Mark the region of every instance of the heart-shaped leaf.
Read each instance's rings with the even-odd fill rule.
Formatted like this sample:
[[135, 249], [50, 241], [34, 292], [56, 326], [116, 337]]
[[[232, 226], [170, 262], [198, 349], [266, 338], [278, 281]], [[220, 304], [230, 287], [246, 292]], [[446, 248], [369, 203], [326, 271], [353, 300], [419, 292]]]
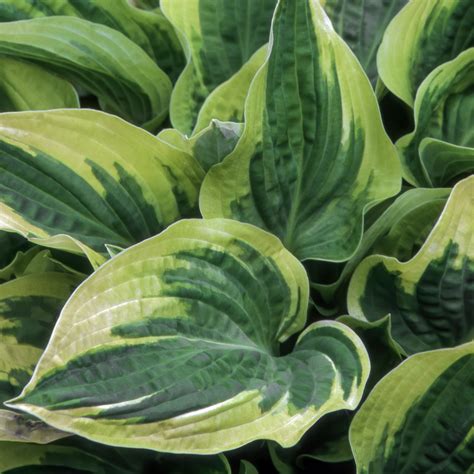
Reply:
[[234, 448], [260, 438], [271, 439], [290, 447], [324, 414], [335, 410], [355, 408], [360, 400], [369, 370], [366, 350], [353, 331], [339, 322], [320, 322], [309, 326], [300, 336], [292, 352], [280, 356], [277, 344], [303, 328], [305, 323], [308, 300], [308, 281], [303, 267], [282, 245], [277, 238], [251, 225], [223, 219], [180, 221], [157, 236], [126, 250], [104, 265], [77, 290], [64, 308], [48, 346], [23, 394], [8, 405], [35, 415], [53, 426], [103, 443], [181, 453], [214, 453]]
[[156, 128], [167, 115], [171, 88], [171, 83], [168, 77], [141, 48], [120, 33], [108, 27], [77, 18], [67, 17], [44, 17], [33, 19], [0, 24], [0, 54], [35, 62], [60, 75], [97, 96], [102, 108], [107, 111], [118, 115], [133, 123], [152, 129]]
[[0, 112], [7, 112], [31, 110], [40, 110], [62, 108], [75, 108], [79, 107], [79, 102], [77, 94], [72, 85], [66, 81], [36, 65], [19, 61], [5, 57], [0, 57]]
[[350, 428], [350, 440], [359, 474], [418, 473], [431, 473], [436, 474], [472, 472], [474, 456], [474, 348], [473, 342], [455, 348], [432, 351], [412, 356], [391, 372], [376, 386], [355, 416]]
[[3, 114], [0, 120], [0, 226], [22, 234], [29, 239], [42, 245], [78, 252], [83, 251], [95, 265], [102, 263], [107, 253], [105, 243], [126, 247], [155, 234], [179, 218], [188, 216], [196, 210], [199, 187], [203, 176], [203, 170], [193, 158], [144, 131], [117, 118], [98, 111], [84, 110], [59, 110], [47, 112]]
[[417, 89], [430, 72], [441, 64], [454, 58], [462, 51], [474, 45], [474, 3], [470, 0], [411, 0], [390, 23], [386, 30], [377, 55], [377, 64], [380, 77], [389, 90], [409, 105], [413, 106]]
[[409, 261], [401, 262], [395, 258], [376, 255], [366, 258], [359, 266], [352, 277], [348, 294], [348, 304], [349, 312], [352, 316], [369, 321], [375, 321], [390, 313], [392, 318], [392, 333], [394, 338], [407, 354], [434, 349], [453, 346], [472, 339], [474, 335], [473, 293], [472, 288], [474, 273], [474, 240], [472, 220], [474, 213], [474, 175], [460, 182], [455, 186], [438, 221], [419, 252]]
[[436, 68], [423, 82], [417, 92], [415, 102], [415, 130], [398, 141], [397, 146], [400, 150], [405, 179], [414, 185], [423, 186], [444, 186], [460, 175], [474, 172], [474, 48], [470, 48], [451, 61]]
[[[267, 42], [272, 16], [277, 0], [161, 0], [161, 8], [166, 16], [181, 35], [188, 60], [187, 66], [179, 78], [172, 93], [170, 115], [173, 126], [182, 132], [189, 135], [193, 131], [199, 111], [207, 96], [218, 86], [233, 76], [251, 57], [255, 51]], [[211, 117], [223, 120], [234, 120], [227, 117]]]
[[321, 0], [322, 5], [333, 23], [335, 29], [348, 44], [362, 65], [373, 85], [375, 85], [377, 78], [376, 54], [386, 27], [391, 20], [407, 2], [407, 0], [351, 0], [347, 2], [343, 0]]
[[0, 7], [0, 21], [10, 21], [23, 20], [47, 16], [73, 16], [108, 26], [122, 33], [143, 49], [171, 78], [175, 79], [184, 67], [185, 59], [179, 41], [171, 25], [159, 10], [152, 12], [145, 12], [133, 7], [127, 0], [43, 0], [33, 3], [29, 0], [2, 0]]
[[273, 22], [269, 57], [254, 79], [247, 99], [244, 132], [233, 153], [220, 164], [212, 168], [204, 180], [200, 198], [201, 211], [205, 217], [228, 217], [257, 225], [276, 234], [299, 259], [347, 260], [358, 247], [361, 237], [365, 210], [380, 200], [396, 194], [401, 186], [400, 168], [395, 149], [385, 133], [373, 90], [359, 63], [343, 40], [337, 35], [319, 3], [313, 0], [281, 0], [278, 5]]

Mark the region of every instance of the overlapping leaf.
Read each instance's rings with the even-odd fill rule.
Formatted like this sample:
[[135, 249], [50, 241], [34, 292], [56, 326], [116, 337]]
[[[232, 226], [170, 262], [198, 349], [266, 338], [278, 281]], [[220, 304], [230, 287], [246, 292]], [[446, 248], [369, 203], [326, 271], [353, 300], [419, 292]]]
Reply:
[[0, 54], [37, 63], [58, 74], [97, 96], [101, 106], [104, 110], [118, 115], [135, 124], [151, 129], [156, 128], [167, 115], [172, 83], [167, 76], [141, 48], [120, 33], [108, 27], [77, 18], [67, 17], [44, 17], [30, 20], [25, 20], [0, 24]]
[[390, 23], [385, 32], [384, 37], [379, 49], [377, 60], [378, 70], [382, 80], [389, 90], [408, 104], [413, 106], [417, 89], [426, 77], [438, 66], [456, 57], [459, 53], [468, 48], [474, 46], [474, 3], [470, 0], [411, 0]]
[[396, 194], [400, 187], [400, 171], [395, 149], [384, 132], [373, 91], [359, 64], [348, 47], [335, 32], [320, 5], [313, 0], [282, 0], [277, 8], [272, 29], [273, 38], [268, 59], [253, 81], [246, 107], [245, 130], [233, 153], [208, 173], [203, 184], [200, 199], [201, 211], [205, 217], [229, 217], [257, 225], [279, 236], [287, 247], [300, 259], [348, 260], [360, 243], [364, 211], [377, 201]]
[[[20, 277], [0, 285], [0, 404], [18, 394], [28, 381], [39, 358], [47, 342], [59, 312], [74, 288], [81, 280], [75, 275], [56, 272], [35, 272]], [[46, 443], [65, 436], [65, 434], [47, 426], [41, 422], [27, 419], [24, 415], [5, 410], [0, 410], [0, 441], [22, 441], [40, 443]]]
[[0, 117], [0, 226], [18, 232], [33, 241], [55, 248], [85, 253], [95, 266], [103, 262], [107, 243], [125, 247], [154, 235], [179, 218], [191, 215], [197, 206], [197, 196], [203, 173], [198, 163], [190, 156], [168, 145], [144, 131], [117, 118], [98, 111], [82, 110], [59, 110], [51, 112], [4, 114]]
[[347, 43], [355, 54], [366, 72], [373, 85], [375, 85], [377, 78], [376, 54], [384, 33], [385, 29], [391, 20], [407, 2], [406, 0], [321, 0], [322, 5], [333, 23], [335, 29]]
[[449, 184], [455, 177], [474, 172], [474, 48], [470, 48], [462, 53], [455, 59], [436, 68], [423, 82], [417, 92], [415, 103], [415, 118], [416, 128], [413, 132], [401, 138], [397, 143], [404, 167], [404, 178], [414, 185], [424, 186], [441, 186]]
[[[268, 41], [271, 18], [276, 4], [276, 0], [161, 0], [161, 8], [167, 17], [181, 35], [188, 60], [188, 64], [177, 82], [172, 94], [170, 115], [173, 126], [184, 133], [189, 134], [193, 131], [199, 111], [207, 96], [218, 86], [229, 79], [250, 59], [254, 52]], [[233, 120], [229, 117], [211, 117], [223, 120]]]
[[152, 12], [145, 12], [133, 7], [127, 0], [41, 0], [41, 2], [32, 2], [28, 0], [3, 0], [0, 4], [0, 21], [15, 21], [55, 15], [74, 16], [111, 27], [122, 33], [142, 48], [171, 78], [175, 79], [184, 67], [184, 56], [177, 37], [172, 27], [159, 10]]
[[275, 237], [253, 226], [224, 219], [180, 221], [159, 235], [123, 252], [102, 267], [79, 288], [64, 308], [49, 344], [30, 382], [20, 397], [8, 404], [37, 416], [52, 425], [103, 443], [185, 453], [212, 453], [234, 448], [259, 438], [274, 439], [285, 447], [294, 444], [311, 425], [324, 414], [339, 409], [353, 409], [359, 402], [368, 374], [367, 354], [356, 335], [348, 327], [336, 322], [319, 322], [308, 327], [300, 336], [292, 352], [278, 357], [278, 344], [305, 326], [309, 283], [303, 268]]
[[374, 321], [390, 313], [392, 318], [392, 331], [394, 339], [408, 354], [427, 350], [453, 346], [472, 339], [474, 335], [473, 291], [474, 273], [474, 231], [472, 220], [474, 213], [474, 175], [460, 182], [455, 186], [437, 224], [418, 253], [409, 262], [401, 262], [395, 258], [376, 255], [367, 258], [358, 267], [351, 280], [348, 296], [348, 307], [351, 315], [365, 320]]
[[5, 57], [0, 57], [0, 112], [7, 112], [33, 110], [40, 110], [60, 108], [75, 108], [79, 107], [79, 102], [76, 91], [71, 84], [55, 75], [50, 73], [38, 66], [9, 58]]
[[376, 254], [394, 257], [401, 261], [406, 261], [412, 258], [422, 246], [435, 224], [443, 208], [450, 193], [450, 189], [431, 189], [419, 188], [409, 190], [402, 194], [378, 217], [366, 228], [359, 247], [355, 253], [347, 263], [322, 267], [319, 262], [309, 266], [312, 288], [318, 292], [315, 301], [322, 311], [345, 311], [345, 294], [349, 280], [356, 268], [365, 257], [371, 254]]
[[474, 399], [472, 395], [474, 388], [474, 342], [456, 348], [439, 350], [414, 355], [390, 373], [378, 384], [356, 415], [351, 426], [350, 438], [359, 474], [413, 473], [418, 472], [438, 474], [472, 472], [474, 465]]

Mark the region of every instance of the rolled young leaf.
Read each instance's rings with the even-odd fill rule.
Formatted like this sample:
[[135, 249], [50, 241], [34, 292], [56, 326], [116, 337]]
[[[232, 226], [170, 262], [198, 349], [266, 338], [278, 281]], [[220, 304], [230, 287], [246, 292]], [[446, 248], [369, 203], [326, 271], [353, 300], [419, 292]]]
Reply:
[[395, 258], [376, 255], [371, 256], [362, 261], [352, 277], [348, 294], [348, 307], [350, 315], [364, 320], [375, 321], [391, 313], [392, 321], [392, 333], [395, 340], [404, 350], [406, 354], [452, 346], [471, 340], [474, 335], [474, 324], [472, 283], [474, 275], [474, 244], [472, 218], [474, 214], [474, 175], [460, 182], [455, 186], [438, 221], [419, 252], [409, 261], [401, 262]]
[[375, 85], [377, 78], [376, 54], [386, 27], [391, 20], [409, 0], [321, 0], [321, 3], [332, 22], [337, 33], [347, 42], [365, 70], [372, 84]]
[[33, 110], [40, 110], [62, 108], [79, 108], [79, 100], [76, 92], [73, 86], [68, 82], [36, 65], [20, 61], [5, 57], [0, 57], [0, 112], [7, 112]]
[[417, 89], [428, 74], [441, 64], [454, 58], [462, 51], [474, 45], [474, 3], [470, 0], [411, 0], [390, 23], [386, 30], [377, 55], [377, 63], [379, 74], [383, 82], [389, 90], [409, 105], [413, 106]]
[[431, 473], [435, 474], [472, 472], [474, 465], [474, 399], [472, 395], [474, 390], [474, 342], [454, 348], [432, 351], [412, 356], [391, 372], [376, 386], [355, 416], [350, 428], [350, 439], [359, 474], [414, 473]]
[[46, 17], [0, 24], [0, 54], [37, 63], [71, 81], [97, 96], [101, 106], [104, 110], [118, 115], [135, 124], [152, 129], [156, 128], [167, 115], [169, 99], [171, 91], [171, 82], [167, 76], [142, 49], [120, 33], [108, 27], [77, 18], [63, 17]]
[[272, 439], [284, 446], [292, 446], [323, 414], [341, 409], [354, 409], [360, 400], [369, 370], [367, 354], [361, 342], [349, 328], [338, 322], [320, 322], [309, 326], [299, 337], [293, 351], [285, 356], [278, 356], [278, 344], [304, 327], [308, 302], [308, 281], [303, 267], [282, 245], [277, 238], [253, 226], [225, 219], [180, 221], [157, 236], [126, 250], [104, 265], [78, 289], [66, 305], [33, 377], [21, 396], [7, 405], [34, 415], [52, 425], [102, 443], [170, 452], [209, 454], [231, 449], [260, 438]]
[[107, 253], [105, 244], [127, 247], [159, 232], [168, 225], [182, 217], [190, 216], [195, 212], [200, 184], [203, 177], [203, 170], [193, 158], [144, 131], [108, 114], [90, 110], [56, 110], [58, 111], [4, 114], [0, 118], [0, 227], [12, 230], [23, 235], [33, 242], [59, 249], [85, 253], [94, 265], [102, 264]]
[[274, 17], [269, 57], [254, 79], [247, 99], [244, 132], [234, 151], [220, 164], [212, 168], [204, 180], [200, 197], [200, 209], [205, 218], [226, 217], [254, 224], [276, 234], [299, 259], [320, 259], [332, 261], [345, 261], [354, 253], [361, 239], [364, 211], [378, 201], [398, 193], [401, 185], [400, 167], [395, 150], [383, 128], [376, 100], [370, 84], [355, 56], [336, 33], [319, 3], [313, 0], [280, 0]]
[[415, 102], [415, 130], [397, 141], [397, 146], [400, 151], [405, 179], [415, 186], [439, 186], [448, 185], [452, 179], [464, 174], [474, 172], [474, 48], [470, 48], [462, 53], [453, 60], [438, 67], [424, 80], [417, 92]]
[[0, 21], [10, 21], [23, 20], [47, 16], [74, 16], [110, 27], [122, 33], [143, 49], [171, 78], [175, 79], [184, 67], [184, 56], [178, 39], [171, 25], [159, 10], [152, 12], [145, 12], [133, 7], [127, 0], [43, 0], [33, 3], [29, 0], [2, 0], [0, 7]]
[[[248, 61], [255, 51], [268, 41], [271, 19], [277, 0], [161, 0], [162, 11], [179, 33], [188, 59], [187, 65], [177, 82], [172, 94], [170, 114], [173, 127], [186, 134], [190, 134], [194, 128], [199, 111], [207, 96], [218, 86], [229, 79]], [[227, 117], [211, 117], [223, 120], [235, 120]]]
[[[58, 272], [42, 272], [23, 276], [0, 285], [0, 404], [19, 393], [28, 381], [52, 331], [55, 321], [68, 297], [80, 281], [77, 276]], [[61, 432], [49, 427], [42, 422], [26, 419], [24, 415], [0, 409], [0, 440], [42, 443], [48, 443], [66, 435]]]

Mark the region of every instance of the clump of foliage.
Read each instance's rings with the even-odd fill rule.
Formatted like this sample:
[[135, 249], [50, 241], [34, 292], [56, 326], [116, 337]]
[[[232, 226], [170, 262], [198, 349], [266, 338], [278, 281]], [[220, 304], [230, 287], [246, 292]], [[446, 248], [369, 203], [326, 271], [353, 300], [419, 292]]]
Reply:
[[328, 472], [370, 474], [473, 473], [474, 461], [474, 5], [470, 0], [0, 0], [0, 364], [0, 473], [66, 472], [100, 474], [167, 473], [231, 474]]

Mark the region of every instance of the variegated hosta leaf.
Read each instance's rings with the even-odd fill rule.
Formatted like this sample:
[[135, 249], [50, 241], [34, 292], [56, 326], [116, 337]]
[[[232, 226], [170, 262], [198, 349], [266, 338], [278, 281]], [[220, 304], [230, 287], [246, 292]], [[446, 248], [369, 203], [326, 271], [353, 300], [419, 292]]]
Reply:
[[[77, 276], [65, 273], [53, 272], [43, 272], [25, 275], [0, 285], [0, 404], [18, 394], [28, 381], [39, 358], [49, 338], [56, 320], [64, 304], [75, 287], [80, 281]], [[65, 436], [62, 432], [48, 427], [43, 422], [30, 420], [19, 414], [0, 409], [0, 440], [46, 443]]]
[[321, 322], [310, 325], [300, 336], [292, 353], [278, 357], [278, 344], [304, 327], [308, 300], [308, 281], [303, 267], [281, 244], [277, 238], [253, 226], [225, 219], [180, 221], [157, 236], [126, 250], [104, 265], [77, 290], [64, 308], [49, 344], [24, 392], [8, 405], [34, 415], [54, 426], [102, 443], [184, 453], [213, 453], [234, 448], [259, 438], [273, 439], [285, 446], [293, 445], [310, 426], [325, 413], [341, 409], [354, 409], [359, 402], [369, 371], [366, 349], [350, 329], [338, 322]]
[[415, 103], [415, 130], [398, 141], [397, 146], [400, 150], [405, 179], [414, 185], [421, 186], [441, 186], [449, 184], [452, 179], [462, 174], [474, 172], [474, 47], [462, 52], [457, 58], [438, 67], [424, 80], [417, 92]]
[[64, 440], [44, 446], [32, 444], [5, 442], [0, 442], [0, 473], [5, 474], [26, 474], [39, 473], [50, 474], [54, 473], [67, 474], [139, 474], [144, 473], [185, 474], [231, 474], [229, 463], [223, 455], [207, 456], [181, 456], [159, 455], [155, 452], [142, 450], [120, 449], [92, 443], [83, 439], [76, 438]]
[[[161, 0], [161, 9], [180, 34], [188, 60], [188, 64], [177, 82], [172, 94], [170, 115], [173, 126], [185, 134], [190, 134], [196, 123], [199, 111], [207, 96], [218, 86], [233, 76], [250, 59], [254, 52], [268, 41], [271, 19], [277, 0]], [[217, 117], [222, 120], [235, 120], [230, 117]]]
[[472, 217], [474, 213], [474, 175], [460, 182], [455, 186], [441, 215], [433, 230], [418, 253], [409, 262], [401, 262], [395, 258], [376, 255], [366, 258], [358, 267], [351, 280], [348, 296], [349, 313], [357, 318], [374, 321], [388, 314], [392, 315], [392, 332], [394, 338], [407, 354], [438, 348], [453, 346], [472, 339], [474, 335], [473, 291], [474, 277], [474, 231]]
[[233, 153], [220, 164], [211, 169], [204, 181], [200, 197], [201, 211], [205, 217], [229, 217], [257, 225], [279, 236], [287, 247], [300, 259], [347, 260], [359, 245], [364, 211], [377, 201], [396, 194], [400, 187], [400, 167], [394, 147], [384, 132], [374, 93], [360, 65], [346, 44], [336, 33], [319, 3], [313, 0], [281, 0], [274, 16], [269, 57], [254, 79], [247, 99], [244, 132]]
[[386, 27], [391, 20], [407, 2], [407, 0], [321, 0], [322, 5], [333, 23], [335, 29], [349, 45], [366, 72], [373, 85], [375, 85], [377, 78], [376, 54]]
[[6, 112], [30, 110], [40, 110], [60, 108], [75, 108], [79, 107], [79, 102], [77, 94], [72, 85], [66, 81], [36, 65], [20, 61], [5, 57], [0, 57], [0, 112]]
[[[26, 249], [28, 244], [26, 240], [22, 237], [16, 234], [9, 232], [0, 231], [0, 276], [5, 267], [10, 265], [15, 258], [18, 252]], [[2, 279], [1, 275], [0, 279]]]
[[158, 136], [162, 140], [179, 149], [193, 156], [200, 164], [203, 169], [207, 171], [214, 165], [219, 163], [233, 151], [242, 133], [243, 128], [243, 124], [231, 122], [223, 122], [213, 119], [207, 128], [188, 138], [175, 129], [168, 129], [162, 130]]
[[61, 15], [79, 17], [90, 21], [108, 26], [122, 33], [142, 48], [171, 78], [175, 79], [184, 67], [185, 59], [179, 41], [171, 25], [160, 11], [150, 12], [145, 12], [133, 7], [127, 0], [43, 0], [33, 3], [29, 0], [2, 0], [0, 4], [0, 21], [9, 21], [24, 20], [39, 17]]
[[454, 58], [462, 51], [474, 45], [474, 3], [470, 0], [411, 0], [390, 23], [386, 30], [378, 52], [377, 63], [379, 74], [383, 82], [389, 90], [408, 104], [413, 106], [417, 89], [430, 72], [441, 64]]
[[360, 245], [355, 253], [343, 267], [339, 264], [335, 272], [334, 280], [328, 281], [328, 269], [319, 270], [318, 262], [309, 266], [311, 285], [318, 295], [317, 304], [322, 303], [334, 308], [334, 313], [344, 308], [337, 308], [337, 304], [345, 304], [345, 296], [341, 293], [346, 290], [348, 281], [359, 264], [367, 255], [376, 254], [394, 257], [401, 261], [409, 260], [417, 253], [436, 223], [450, 193], [450, 189], [432, 189], [418, 188], [409, 190], [403, 193], [365, 230]]
[[267, 52], [267, 46], [265, 45], [256, 51], [250, 59], [229, 79], [212, 91], [204, 102], [199, 112], [196, 125], [193, 131], [193, 135], [203, 130], [208, 127], [212, 120], [227, 121], [240, 123], [244, 121], [244, 117], [245, 103], [250, 85], [257, 71], [263, 64], [266, 58]]
[[166, 75], [143, 50], [119, 32], [105, 26], [77, 18], [67, 17], [45, 17], [0, 24], [0, 54], [35, 62], [62, 76], [97, 96], [102, 108], [107, 111], [118, 115], [133, 123], [152, 129], [156, 128], [167, 115], [169, 99], [171, 91], [171, 82]]
[[355, 416], [350, 431], [350, 439], [359, 474], [418, 473], [444, 474], [451, 473], [470, 473], [474, 467], [474, 342], [454, 348], [432, 351], [412, 356], [391, 372], [376, 386]]
[[15, 231], [37, 243], [59, 249], [84, 252], [95, 266], [102, 263], [107, 253], [105, 243], [126, 247], [155, 234], [174, 221], [193, 214], [197, 206], [198, 191], [203, 175], [202, 169], [193, 158], [144, 131], [117, 118], [98, 111], [84, 110], [58, 110], [58, 111], [6, 114], [0, 115], [0, 227]]

